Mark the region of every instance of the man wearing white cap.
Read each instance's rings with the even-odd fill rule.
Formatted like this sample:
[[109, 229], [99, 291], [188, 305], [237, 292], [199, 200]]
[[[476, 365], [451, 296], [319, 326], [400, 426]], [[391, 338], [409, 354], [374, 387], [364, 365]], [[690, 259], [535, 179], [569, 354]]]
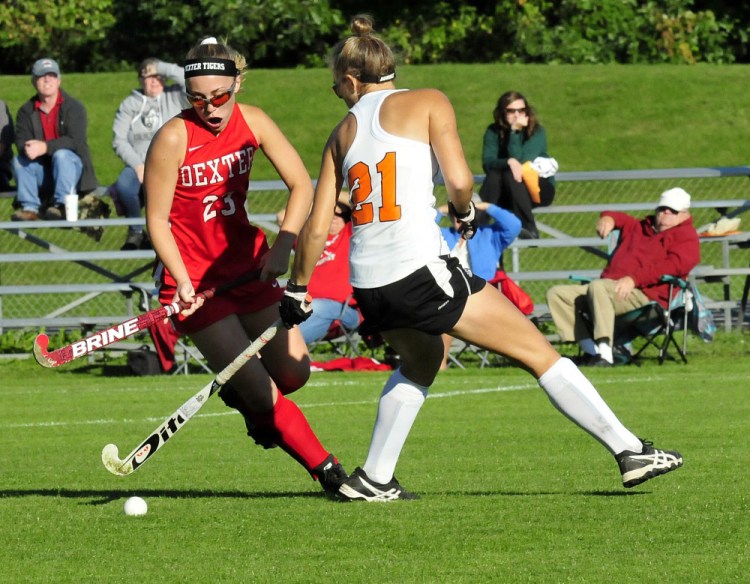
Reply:
[[[13, 161], [17, 186], [16, 206], [20, 207], [10, 218], [15, 221], [38, 220], [41, 210], [45, 206], [44, 218], [51, 220], [62, 219], [64, 215], [64, 196], [71, 193], [85, 194], [94, 190], [98, 186], [87, 142], [87, 114], [83, 105], [61, 89], [60, 69], [56, 61], [50, 58], [36, 60], [32, 68], [32, 83], [38, 92], [19, 109], [16, 119], [16, 145], [18, 154]], [[49, 194], [53, 196], [48, 202], [42, 198]]]
[[[666, 308], [669, 304], [669, 285], [660, 280], [666, 274], [685, 278], [700, 260], [699, 239], [690, 214], [690, 195], [681, 188], [672, 188], [662, 193], [657, 205], [655, 214], [640, 220], [624, 213], [609, 211], [602, 212], [595, 228], [600, 237], [605, 238], [616, 228], [621, 232], [617, 248], [599, 278], [587, 284], [563, 285], [554, 286], [547, 293], [547, 302], [562, 342], [579, 342], [584, 355], [581, 365], [609, 366], [613, 364], [613, 342], [615, 317], [656, 300]], [[585, 323], [584, 314], [588, 316], [591, 324]]]

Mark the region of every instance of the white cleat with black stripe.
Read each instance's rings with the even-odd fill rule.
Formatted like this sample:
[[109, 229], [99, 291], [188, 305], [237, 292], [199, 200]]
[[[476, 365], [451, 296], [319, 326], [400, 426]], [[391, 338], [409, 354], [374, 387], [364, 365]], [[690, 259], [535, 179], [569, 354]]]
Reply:
[[652, 478], [676, 469], [683, 465], [683, 459], [681, 453], [674, 451], [655, 449], [650, 441], [642, 441], [643, 450], [640, 454], [630, 451], [625, 451], [615, 456], [622, 475], [623, 485], [628, 488], [638, 485]]
[[336, 498], [341, 501], [350, 501], [361, 500], [369, 502], [388, 502], [398, 500], [408, 500], [419, 499], [418, 495], [405, 491], [398, 482], [395, 477], [389, 482], [385, 484], [377, 483], [371, 480], [361, 468], [359, 466], [340, 487]]

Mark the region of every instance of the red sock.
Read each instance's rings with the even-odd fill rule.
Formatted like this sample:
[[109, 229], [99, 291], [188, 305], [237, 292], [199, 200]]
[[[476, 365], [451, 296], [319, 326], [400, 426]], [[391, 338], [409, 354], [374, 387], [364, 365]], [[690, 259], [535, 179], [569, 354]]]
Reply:
[[254, 416], [259, 425], [274, 427], [277, 438], [277, 444], [286, 452], [300, 463], [309, 471], [325, 460], [329, 454], [322, 445], [313, 431], [304, 415], [295, 403], [279, 394], [273, 411], [264, 415]]

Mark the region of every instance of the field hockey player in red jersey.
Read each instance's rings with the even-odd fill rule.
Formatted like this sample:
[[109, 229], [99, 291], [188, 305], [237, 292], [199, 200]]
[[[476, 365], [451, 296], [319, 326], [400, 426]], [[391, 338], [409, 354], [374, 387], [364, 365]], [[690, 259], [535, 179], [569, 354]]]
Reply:
[[[237, 103], [236, 97], [242, 86], [246, 61], [238, 52], [210, 36], [189, 50], [184, 65], [187, 97], [192, 106], [165, 124], [154, 137], [147, 155], [144, 180], [147, 199], [147, 226], [154, 248], [164, 267], [158, 298], [163, 305], [178, 299], [192, 304], [172, 319], [178, 331], [189, 336], [215, 371], [221, 370], [279, 317], [279, 301], [284, 293], [275, 278], [287, 271], [292, 247], [312, 203], [313, 185], [299, 155], [270, 117], [257, 107]], [[337, 459], [323, 447], [297, 405], [285, 396], [304, 385], [310, 374], [309, 354], [299, 330], [282, 328], [262, 351], [261, 358], [253, 358], [237, 372], [219, 394], [227, 405], [241, 412], [249, 435], [266, 448], [278, 446], [294, 458], [331, 494], [347, 476]], [[262, 230], [249, 224], [245, 205], [251, 167], [259, 149], [268, 158], [289, 190], [284, 223], [270, 248]], [[196, 296], [196, 292], [229, 282], [245, 272], [261, 269], [260, 277], [206, 302]]]

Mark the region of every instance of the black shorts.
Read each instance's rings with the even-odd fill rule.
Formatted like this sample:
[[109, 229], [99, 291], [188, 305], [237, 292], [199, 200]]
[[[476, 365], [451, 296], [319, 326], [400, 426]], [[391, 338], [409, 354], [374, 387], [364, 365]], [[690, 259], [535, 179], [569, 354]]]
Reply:
[[354, 288], [354, 296], [365, 321], [359, 327], [363, 335], [400, 328], [414, 329], [430, 334], [438, 335], [450, 331], [459, 320], [469, 296], [480, 291], [486, 284], [485, 280], [470, 273], [460, 266], [458, 259], [450, 256], [442, 256], [445, 265], [439, 269], [446, 270], [447, 286], [441, 287], [428, 267], [422, 267], [403, 279], [379, 288], [366, 289]]

